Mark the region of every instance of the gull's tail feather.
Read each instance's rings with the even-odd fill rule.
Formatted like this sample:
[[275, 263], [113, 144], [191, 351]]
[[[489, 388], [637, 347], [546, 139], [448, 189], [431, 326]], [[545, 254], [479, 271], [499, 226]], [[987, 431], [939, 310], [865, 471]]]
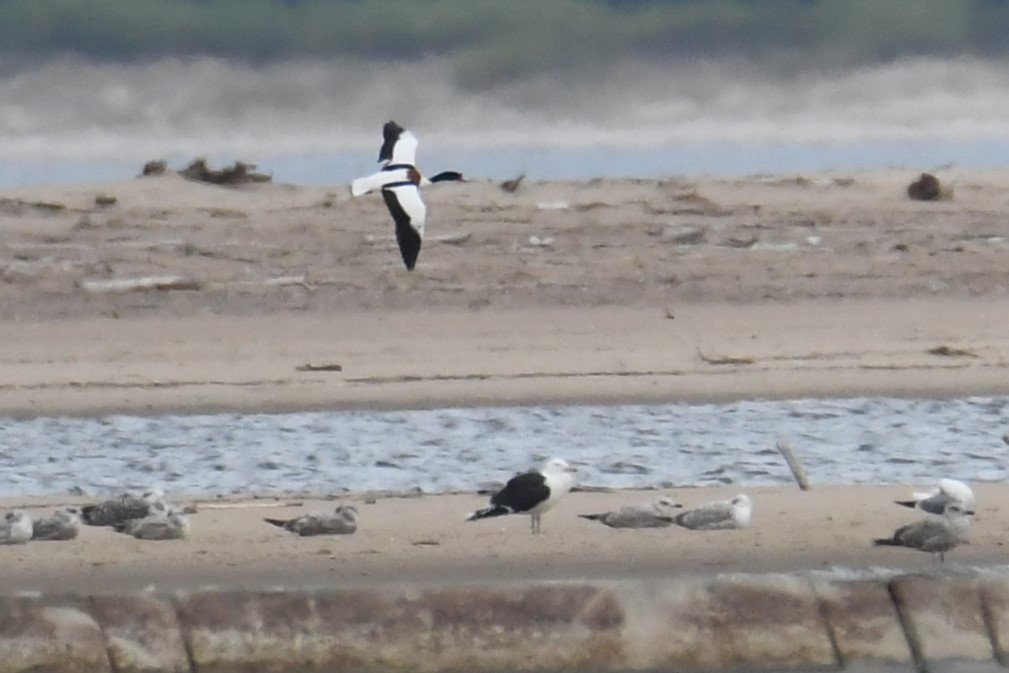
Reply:
[[915, 508], [919, 502], [916, 500], [907, 500], [905, 501], [893, 501], [898, 505], [910, 508]]
[[904, 546], [899, 542], [892, 538], [880, 538], [873, 541], [874, 546]]
[[284, 520], [268, 518], [263, 518], [264, 521], [271, 524], [275, 526], [284, 528], [289, 521]]
[[603, 518], [605, 514], [600, 513], [596, 514], [578, 514], [579, 517], [584, 518], [590, 520], [597, 521]]
[[472, 521], [484, 518], [488, 518], [510, 514], [512, 513], [512, 509], [498, 505], [494, 505], [474, 511], [466, 517], [466, 521]]

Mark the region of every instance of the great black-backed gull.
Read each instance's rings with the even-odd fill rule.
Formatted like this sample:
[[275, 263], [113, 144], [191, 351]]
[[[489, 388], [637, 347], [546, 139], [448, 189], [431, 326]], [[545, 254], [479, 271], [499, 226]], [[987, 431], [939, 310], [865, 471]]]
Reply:
[[975, 495], [971, 488], [964, 482], [949, 478], [944, 478], [939, 480], [937, 487], [926, 493], [913, 493], [913, 500], [895, 501], [899, 505], [911, 508], [916, 508], [928, 513], [939, 515], [943, 514], [946, 506], [951, 503], [958, 503], [967, 514], [972, 514], [976, 504]]
[[428, 179], [423, 177], [415, 165], [415, 155], [418, 142], [414, 134], [390, 120], [383, 127], [383, 142], [379, 154], [379, 161], [386, 162], [381, 170], [371, 175], [353, 180], [351, 186], [351, 196], [358, 196], [379, 189], [396, 226], [395, 232], [403, 261], [408, 270], [413, 270], [420, 251], [425, 230], [426, 208], [419, 191], [419, 186], [444, 181], [465, 181], [463, 175], [456, 171], [444, 171]]
[[352, 534], [356, 531], [358, 511], [353, 505], [340, 505], [331, 513], [313, 512], [291, 519], [276, 519], [266, 518], [264, 521], [302, 536], [329, 535], [343, 535]]
[[33, 523], [33, 529], [32, 540], [37, 541], [63, 541], [76, 539], [80, 525], [80, 518], [79, 511], [74, 508], [64, 508], [55, 510], [52, 516], [35, 519]]
[[468, 521], [511, 514], [527, 513], [531, 515], [531, 529], [534, 534], [540, 533], [540, 518], [543, 513], [553, 507], [561, 497], [568, 493], [574, 484], [573, 473], [577, 471], [563, 459], [553, 458], [547, 462], [542, 471], [524, 473], [511, 478], [502, 489], [491, 497], [489, 506], [471, 513], [466, 520]]
[[683, 506], [665, 495], [646, 505], [629, 505], [613, 511], [594, 514], [579, 514], [580, 517], [598, 522], [613, 528], [644, 528], [665, 527], [673, 523], [674, 510]]
[[124, 493], [114, 498], [90, 505], [86, 505], [81, 508], [81, 519], [85, 524], [93, 526], [115, 526], [128, 520], [146, 517], [155, 503], [164, 503], [164, 492], [160, 489], [156, 488], [139, 495], [132, 493]]
[[0, 520], [0, 544], [6, 545], [23, 544], [32, 539], [32, 520], [28, 513], [21, 510], [8, 510]]
[[944, 562], [944, 554], [967, 541], [970, 529], [970, 519], [960, 503], [953, 502], [946, 505], [942, 517], [931, 516], [898, 528], [890, 538], [874, 539], [874, 546], [897, 546], [937, 554], [940, 562]]
[[753, 509], [752, 500], [746, 494], [740, 494], [730, 500], [713, 502], [682, 512], [674, 517], [673, 522], [685, 528], [695, 530], [712, 530], [745, 528], [750, 525]]

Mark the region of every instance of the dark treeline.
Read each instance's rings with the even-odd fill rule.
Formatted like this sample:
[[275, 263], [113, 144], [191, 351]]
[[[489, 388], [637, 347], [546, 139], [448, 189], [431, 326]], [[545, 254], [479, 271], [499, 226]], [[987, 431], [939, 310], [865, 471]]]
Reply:
[[1009, 53], [1009, 4], [1000, 0], [0, 0], [0, 66], [8, 68], [66, 54], [110, 61], [137, 61], [169, 56], [213, 56], [257, 62], [295, 58], [416, 59], [432, 55], [451, 57], [461, 83], [475, 89], [541, 72], [594, 69], [629, 59], [666, 60], [678, 58], [740, 57], [782, 68], [848, 66], [913, 55], [1004, 57]]

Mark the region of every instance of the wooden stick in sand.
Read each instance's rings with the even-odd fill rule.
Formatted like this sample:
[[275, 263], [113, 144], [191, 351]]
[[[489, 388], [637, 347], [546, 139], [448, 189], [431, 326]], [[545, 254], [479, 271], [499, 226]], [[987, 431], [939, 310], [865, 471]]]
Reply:
[[784, 439], [777, 440], [777, 447], [779, 451], [784, 457], [800, 489], [805, 491], [810, 489], [810, 485], [800, 462], [790, 444]]

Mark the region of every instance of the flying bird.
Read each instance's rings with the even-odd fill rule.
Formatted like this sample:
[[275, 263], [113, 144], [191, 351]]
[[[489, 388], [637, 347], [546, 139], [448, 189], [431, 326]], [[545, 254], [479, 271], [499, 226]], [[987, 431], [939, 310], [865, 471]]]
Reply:
[[380, 149], [378, 162], [386, 162], [381, 170], [369, 176], [353, 180], [351, 186], [351, 196], [358, 196], [379, 189], [396, 226], [395, 231], [402, 258], [407, 270], [414, 270], [420, 250], [425, 230], [426, 208], [420, 194], [419, 186], [446, 181], [465, 181], [463, 175], [456, 171], [444, 171], [428, 179], [423, 177], [415, 165], [415, 155], [418, 142], [413, 133], [390, 120], [383, 126], [383, 143]]
[[694, 530], [713, 530], [745, 528], [749, 526], [752, 517], [753, 505], [751, 500], [746, 494], [740, 494], [727, 501], [720, 501], [708, 503], [686, 511], [675, 516], [673, 522], [683, 527]]
[[25, 544], [32, 538], [32, 521], [29, 515], [22, 510], [9, 510], [0, 519], [0, 545]]
[[491, 497], [489, 506], [473, 512], [467, 516], [467, 521], [512, 514], [527, 513], [531, 515], [531, 531], [535, 534], [540, 533], [541, 527], [540, 516], [557, 503], [559, 499], [568, 493], [574, 484], [573, 473], [577, 471], [563, 459], [553, 458], [547, 462], [542, 471], [538, 472], [534, 471], [518, 475], [510, 479], [501, 490]]
[[940, 562], [944, 562], [945, 553], [967, 541], [970, 528], [970, 521], [966, 511], [960, 503], [953, 502], [946, 505], [942, 517], [927, 517], [913, 523], [905, 525], [897, 529], [890, 538], [874, 539], [874, 546], [898, 546], [936, 554]]
[[665, 527], [673, 523], [674, 509], [681, 508], [681, 504], [677, 503], [667, 496], [663, 496], [647, 505], [632, 505], [624, 506], [617, 510], [594, 514], [578, 514], [579, 517], [599, 522], [612, 528], [644, 528]]
[[63, 541], [75, 539], [78, 534], [80, 526], [80, 515], [78, 510], [74, 508], [57, 509], [52, 516], [36, 519], [32, 522], [33, 528], [32, 539], [36, 541]]
[[313, 512], [294, 518], [285, 520], [266, 518], [266, 522], [302, 536], [310, 536], [331, 534], [340, 535], [352, 534], [356, 531], [358, 511], [353, 505], [339, 505], [333, 513]]
[[913, 493], [913, 500], [895, 501], [899, 505], [911, 508], [916, 508], [931, 514], [941, 515], [948, 504], [959, 503], [967, 514], [973, 514], [976, 503], [975, 494], [967, 484], [959, 480], [948, 478], [939, 479], [937, 487], [926, 493]]

